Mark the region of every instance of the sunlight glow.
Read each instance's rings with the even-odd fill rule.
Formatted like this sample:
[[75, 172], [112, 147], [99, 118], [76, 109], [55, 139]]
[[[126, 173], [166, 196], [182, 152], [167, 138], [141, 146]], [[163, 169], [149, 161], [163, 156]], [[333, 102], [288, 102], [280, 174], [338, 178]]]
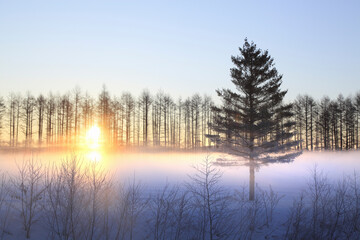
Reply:
[[86, 142], [88, 147], [92, 149], [94, 149], [99, 148], [100, 142], [100, 137], [101, 133], [100, 128], [96, 125], [95, 125], [89, 129], [86, 135]]
[[90, 151], [92, 152], [88, 152], [86, 155], [86, 158], [91, 161], [94, 162], [100, 162], [102, 160], [102, 156], [100, 152], [98, 151]]

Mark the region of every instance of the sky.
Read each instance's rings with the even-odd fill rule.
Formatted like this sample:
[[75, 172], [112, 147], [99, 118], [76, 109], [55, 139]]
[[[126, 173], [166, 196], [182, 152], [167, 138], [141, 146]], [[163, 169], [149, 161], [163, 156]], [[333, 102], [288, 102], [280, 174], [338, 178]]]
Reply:
[[156, 93], [160, 89], [176, 98], [180, 96], [185, 98], [195, 93], [207, 94], [217, 99], [215, 90], [221, 88], [235, 88], [230, 80], [231, 56], [240, 54], [238, 48], [242, 46], [246, 37], [260, 48], [268, 51], [274, 59], [275, 67], [283, 76], [282, 89], [288, 89], [287, 100], [294, 100], [298, 94], [309, 94], [318, 100], [325, 95], [335, 99], [340, 92], [346, 96], [360, 91], [360, 1], [210, 1], [130, 1], [52, 0], [40, 1], [0, 0], [0, 96], [6, 97], [11, 92], [24, 93], [28, 90], [35, 95], [42, 93], [65, 93], [77, 87], [97, 97], [104, 84], [112, 95], [120, 96], [125, 90], [138, 96], [144, 88]]

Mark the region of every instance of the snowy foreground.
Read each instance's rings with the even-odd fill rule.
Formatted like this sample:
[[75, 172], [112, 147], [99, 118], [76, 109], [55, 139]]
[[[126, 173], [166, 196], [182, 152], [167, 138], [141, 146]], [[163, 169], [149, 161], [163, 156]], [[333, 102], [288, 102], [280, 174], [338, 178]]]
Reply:
[[[214, 159], [201, 156], [202, 160], [191, 165], [191, 169], [181, 181], [165, 181], [161, 184], [155, 185], [144, 181], [138, 173], [131, 173], [122, 179], [116, 175], [120, 172], [111, 173], [101, 162], [87, 161], [85, 157], [69, 156], [54, 164], [47, 164], [34, 158], [25, 158], [21, 161], [17, 161], [17, 166], [5, 170], [5, 161], [0, 162], [3, 170], [0, 176], [0, 239], [89, 239], [360, 239], [360, 189], [357, 169], [359, 165], [353, 159], [358, 153], [351, 155], [338, 155], [336, 163], [331, 157], [338, 153], [326, 153], [329, 161], [319, 160], [318, 165], [310, 164], [305, 175], [300, 168], [293, 170], [302, 174], [302, 189], [295, 186], [299, 182], [295, 173], [284, 176], [276, 176], [297, 164], [276, 165], [280, 170], [269, 177], [267, 173], [271, 167], [262, 167], [257, 173], [259, 183], [269, 182], [273, 187], [266, 184], [258, 184], [254, 201], [249, 201], [247, 184], [239, 184], [234, 188], [231, 182], [233, 171], [213, 164]], [[334, 177], [332, 170], [337, 168], [337, 164], [344, 166]], [[286, 177], [290, 186], [283, 182], [279, 183], [270, 179], [281, 179]], [[238, 172], [248, 177], [245, 165]], [[149, 168], [156, 176], [162, 172]], [[324, 170], [323, 166], [333, 166]]]

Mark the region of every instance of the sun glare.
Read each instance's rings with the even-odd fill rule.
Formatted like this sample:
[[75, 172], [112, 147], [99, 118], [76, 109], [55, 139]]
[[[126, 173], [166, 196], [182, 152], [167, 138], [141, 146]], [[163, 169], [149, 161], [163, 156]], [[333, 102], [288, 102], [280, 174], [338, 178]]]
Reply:
[[99, 127], [95, 125], [89, 129], [86, 135], [86, 141], [89, 148], [98, 148], [99, 146], [100, 141], [100, 136], [101, 132]]
[[91, 161], [94, 162], [100, 162], [102, 160], [102, 156], [101, 153], [96, 150], [94, 151], [89, 152], [86, 154], [86, 158]]

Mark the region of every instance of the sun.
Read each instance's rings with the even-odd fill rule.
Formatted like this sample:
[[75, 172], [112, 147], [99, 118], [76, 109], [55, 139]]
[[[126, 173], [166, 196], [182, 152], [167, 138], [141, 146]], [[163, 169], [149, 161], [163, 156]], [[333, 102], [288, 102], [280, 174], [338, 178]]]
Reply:
[[100, 139], [101, 132], [99, 127], [97, 125], [93, 125], [88, 131], [86, 135], [86, 142], [88, 147], [94, 149], [92, 148], [97, 148], [99, 147]]

